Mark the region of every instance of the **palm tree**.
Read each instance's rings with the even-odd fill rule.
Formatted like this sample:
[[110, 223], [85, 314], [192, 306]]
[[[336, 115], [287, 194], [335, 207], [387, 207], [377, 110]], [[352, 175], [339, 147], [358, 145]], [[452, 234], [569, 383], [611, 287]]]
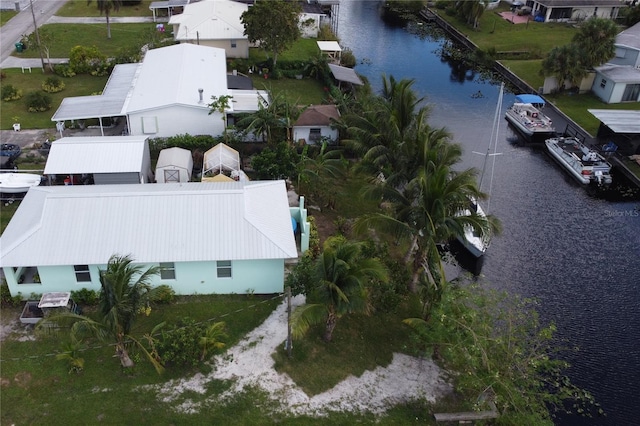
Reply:
[[342, 179], [347, 169], [348, 161], [343, 158], [341, 150], [337, 149], [328, 149], [328, 144], [323, 142], [319, 152], [314, 156], [308, 156], [309, 146], [305, 145], [302, 152], [300, 160], [298, 164], [297, 183], [297, 188], [299, 193], [303, 193], [303, 183], [308, 187], [311, 194], [319, 197], [316, 201], [321, 202], [326, 200], [330, 208], [334, 205], [335, 193], [333, 182], [337, 179]]
[[220, 340], [227, 337], [225, 330], [225, 322], [217, 322], [212, 324], [207, 327], [204, 334], [199, 339], [199, 346], [202, 348], [201, 361], [203, 361], [210, 350], [215, 350], [223, 348], [226, 344]]
[[388, 277], [386, 269], [378, 259], [363, 257], [361, 253], [361, 243], [349, 242], [343, 237], [331, 237], [324, 242], [322, 254], [316, 260], [314, 272], [315, 285], [311, 294], [307, 295], [309, 303], [296, 309], [291, 317], [292, 333], [295, 339], [304, 335], [312, 325], [324, 322], [325, 328], [323, 337], [326, 342], [330, 342], [338, 320], [343, 316], [352, 313], [370, 313], [366, 284], [371, 280], [387, 281]]
[[158, 267], [151, 267], [145, 270], [142, 265], [133, 265], [131, 258], [127, 256], [113, 255], [109, 260], [106, 269], [100, 271], [101, 289], [99, 303], [99, 310], [97, 319], [72, 313], [64, 313], [53, 316], [41, 322], [39, 326], [43, 329], [50, 329], [52, 324], [57, 325], [71, 325], [71, 336], [73, 341], [79, 341], [84, 337], [95, 337], [103, 341], [110, 341], [115, 343], [115, 351], [123, 367], [129, 368], [134, 366], [134, 361], [130, 358], [128, 350], [129, 342], [132, 342], [145, 353], [158, 372], [162, 372], [162, 367], [156, 358], [152, 356], [140, 342], [131, 335], [131, 331], [137, 317], [147, 306], [152, 297], [151, 287], [149, 283], [152, 277], [160, 272]]
[[615, 40], [619, 31], [616, 23], [612, 19], [596, 18], [591, 18], [581, 24], [578, 32], [574, 35], [572, 43], [576, 44], [581, 53], [585, 67], [594, 67], [606, 63], [615, 56]]
[[576, 85], [587, 73], [584, 61], [585, 59], [577, 45], [572, 43], [565, 45], [554, 47], [543, 61], [541, 65], [541, 69], [540, 73], [545, 76], [554, 76], [559, 84], [561, 91], [565, 89], [565, 81], [569, 81], [572, 85]]
[[[108, 39], [111, 39], [110, 16], [111, 11], [118, 11], [122, 4], [122, 0], [96, 0], [97, 7], [101, 14], [105, 13], [107, 25], [107, 35]], [[88, 0], [87, 5], [91, 4], [93, 0]]]

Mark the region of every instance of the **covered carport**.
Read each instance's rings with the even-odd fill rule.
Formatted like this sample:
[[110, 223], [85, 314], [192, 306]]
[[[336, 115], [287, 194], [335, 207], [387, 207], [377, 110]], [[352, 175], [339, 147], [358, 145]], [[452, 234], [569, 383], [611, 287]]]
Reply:
[[[129, 93], [133, 85], [140, 63], [116, 65], [101, 95], [70, 97], [64, 99], [52, 117], [52, 121], [56, 122], [56, 128], [62, 138], [66, 121], [78, 121], [82, 124], [85, 119], [98, 119], [102, 137], [105, 130], [104, 119], [115, 121], [122, 119], [127, 120], [125, 109]], [[130, 128], [127, 123], [126, 129]]]

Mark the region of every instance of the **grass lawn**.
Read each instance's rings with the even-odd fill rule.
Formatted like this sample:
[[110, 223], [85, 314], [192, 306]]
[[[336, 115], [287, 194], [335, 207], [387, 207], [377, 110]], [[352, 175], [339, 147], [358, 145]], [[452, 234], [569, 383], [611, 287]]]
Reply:
[[484, 51], [494, 47], [497, 52], [511, 52], [526, 51], [544, 55], [554, 47], [569, 43], [577, 30], [569, 25], [561, 23], [546, 23], [530, 22], [526, 24], [513, 24], [500, 17], [497, 13], [509, 10], [508, 5], [502, 5], [497, 9], [485, 12], [480, 19], [479, 28], [475, 30], [462, 21], [455, 17], [447, 15], [444, 10], [437, 10], [440, 16], [452, 24]]
[[57, 93], [51, 93], [52, 108], [47, 111], [34, 113], [27, 110], [25, 98], [29, 92], [40, 90], [42, 84], [50, 74], [44, 74], [36, 68], [32, 73], [22, 73], [20, 69], [4, 69], [3, 73], [7, 76], [0, 81], [0, 86], [10, 84], [23, 92], [23, 98], [9, 102], [0, 101], [2, 113], [0, 117], [0, 128], [5, 129], [12, 129], [13, 119], [17, 116], [23, 129], [42, 129], [55, 128], [55, 123], [51, 122], [51, 117], [65, 97], [88, 95], [102, 91], [109, 77], [98, 77], [87, 75], [80, 75], [70, 78], [59, 77], [65, 84], [65, 89]]
[[300, 105], [321, 104], [325, 98], [325, 94], [321, 82], [317, 80], [306, 78], [300, 80], [294, 79], [265, 79], [260, 76], [252, 75], [251, 78], [256, 89], [261, 90], [267, 90], [275, 95], [281, 93], [291, 102]]
[[544, 83], [544, 78], [539, 73], [541, 66], [542, 60], [500, 60], [499, 62], [514, 73], [521, 79], [528, 83], [530, 86], [535, 88], [542, 87]]
[[[110, 57], [116, 56], [120, 49], [141, 46], [149, 39], [149, 34], [155, 31], [155, 24], [149, 23], [111, 24], [112, 39], [107, 39], [107, 29], [106, 24], [48, 24], [41, 27], [51, 32], [53, 41], [50, 47], [50, 58], [68, 58], [72, 48], [79, 45], [88, 47], [95, 46], [102, 53]], [[21, 53], [13, 52], [12, 56], [28, 58], [40, 58], [38, 48], [28, 48]], [[79, 3], [86, 4], [80, 1], [71, 1], [66, 4]]]
[[19, 12], [14, 11], [2, 10], [4, 11], [0, 11], [0, 26], [2, 26], [8, 21], [15, 16]]
[[[305, 61], [309, 59], [317, 57], [320, 52], [318, 48], [316, 39], [301, 38], [293, 44], [290, 48], [278, 55], [278, 61], [282, 60], [285, 61]], [[250, 59], [255, 62], [265, 61], [267, 58], [267, 54], [263, 49], [253, 48], [250, 51]]]
[[329, 390], [350, 375], [358, 377], [368, 370], [373, 370], [378, 366], [385, 366], [391, 363], [394, 352], [407, 352], [411, 331], [408, 326], [402, 324], [402, 319], [420, 315], [420, 309], [418, 305], [411, 307], [405, 307], [396, 313], [377, 312], [371, 316], [353, 315], [342, 318], [336, 327], [332, 342], [326, 343], [322, 340], [323, 326], [313, 327], [304, 339], [294, 341], [291, 360], [282, 346], [275, 356], [277, 370], [287, 374], [310, 396]]
[[[98, 9], [95, 0], [88, 4], [88, 2], [84, 0], [73, 0], [71, 1], [67, 1], [64, 6], [59, 9], [55, 15], [67, 17], [92, 17], [103, 16]], [[118, 11], [111, 11], [110, 16], [115, 17], [154, 17], [149, 7], [153, 0], [142, 0], [140, 4], [131, 6], [121, 6]]]

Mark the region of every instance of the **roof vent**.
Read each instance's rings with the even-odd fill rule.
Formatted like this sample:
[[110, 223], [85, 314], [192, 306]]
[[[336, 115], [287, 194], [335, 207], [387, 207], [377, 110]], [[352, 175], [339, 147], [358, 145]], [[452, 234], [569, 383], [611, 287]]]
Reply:
[[201, 88], [198, 89], [199, 95], [199, 103], [203, 103], [203, 89]]

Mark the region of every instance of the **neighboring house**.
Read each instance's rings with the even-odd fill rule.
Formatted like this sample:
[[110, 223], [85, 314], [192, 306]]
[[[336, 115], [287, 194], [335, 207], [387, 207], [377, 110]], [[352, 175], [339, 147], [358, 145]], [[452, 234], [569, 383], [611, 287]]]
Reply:
[[338, 131], [334, 126], [334, 121], [340, 119], [340, 113], [335, 105], [311, 105], [302, 112], [293, 126], [293, 141], [303, 141], [308, 144], [315, 144], [325, 140], [333, 143], [337, 141], [339, 136]]
[[248, 9], [248, 5], [230, 0], [204, 0], [186, 5], [182, 14], [172, 16], [168, 24], [173, 26], [173, 38], [180, 43], [189, 43], [196, 44], [224, 49], [228, 58], [249, 58], [249, 42], [247, 37], [244, 33], [244, 26], [241, 21], [240, 16]]
[[532, 15], [538, 19], [547, 22], [557, 22], [580, 21], [593, 17], [612, 19], [617, 19], [620, 9], [627, 7], [625, 3], [619, 0], [527, 0], [526, 5], [532, 8]]
[[148, 140], [147, 136], [110, 136], [104, 137], [97, 136], [93, 137], [65, 137], [52, 142], [45, 166], [44, 173], [52, 183], [56, 180], [54, 176], [63, 179], [69, 175], [68, 184], [92, 182], [97, 185], [112, 184], [148, 183], [153, 181]]
[[606, 103], [635, 102], [640, 101], [640, 22], [633, 26], [619, 33], [615, 41], [616, 52], [615, 57], [605, 64], [595, 68], [596, 72], [592, 87], [593, 93]]
[[156, 165], [155, 178], [157, 183], [188, 182], [191, 180], [193, 168], [193, 158], [190, 151], [179, 147], [174, 147], [161, 150]]
[[324, 8], [316, 2], [306, 1], [299, 1], [302, 11], [299, 17], [299, 25], [303, 38], [317, 38], [321, 25], [325, 24], [330, 25], [330, 17], [325, 12]]
[[153, 279], [152, 285], [168, 284], [179, 294], [275, 293], [283, 291], [285, 260], [298, 258], [294, 228], [302, 219], [301, 229], [307, 233], [301, 236], [301, 247], [308, 247], [308, 229], [303, 199], [298, 207], [289, 207], [285, 181], [269, 181], [208, 183], [195, 182], [139, 185], [103, 185], [43, 186], [32, 188], [26, 195], [0, 238], [0, 263], [11, 295], [79, 290], [85, 288], [96, 290], [100, 289], [99, 274], [113, 254], [130, 255], [137, 265], [162, 267], [162, 273]]
[[[225, 53], [223, 49], [185, 43], [151, 50], [147, 52], [142, 62], [138, 64], [122, 64], [115, 67], [101, 95], [65, 98], [53, 116], [51, 121], [62, 122], [69, 120], [99, 119], [123, 117], [126, 121], [129, 134], [156, 137], [167, 137], [183, 134], [220, 136], [223, 132], [228, 114], [258, 111], [259, 103], [268, 98], [264, 91], [228, 89]], [[224, 95], [233, 97], [229, 108], [225, 112], [225, 121], [219, 111], [209, 115], [212, 96], [220, 97]]]

